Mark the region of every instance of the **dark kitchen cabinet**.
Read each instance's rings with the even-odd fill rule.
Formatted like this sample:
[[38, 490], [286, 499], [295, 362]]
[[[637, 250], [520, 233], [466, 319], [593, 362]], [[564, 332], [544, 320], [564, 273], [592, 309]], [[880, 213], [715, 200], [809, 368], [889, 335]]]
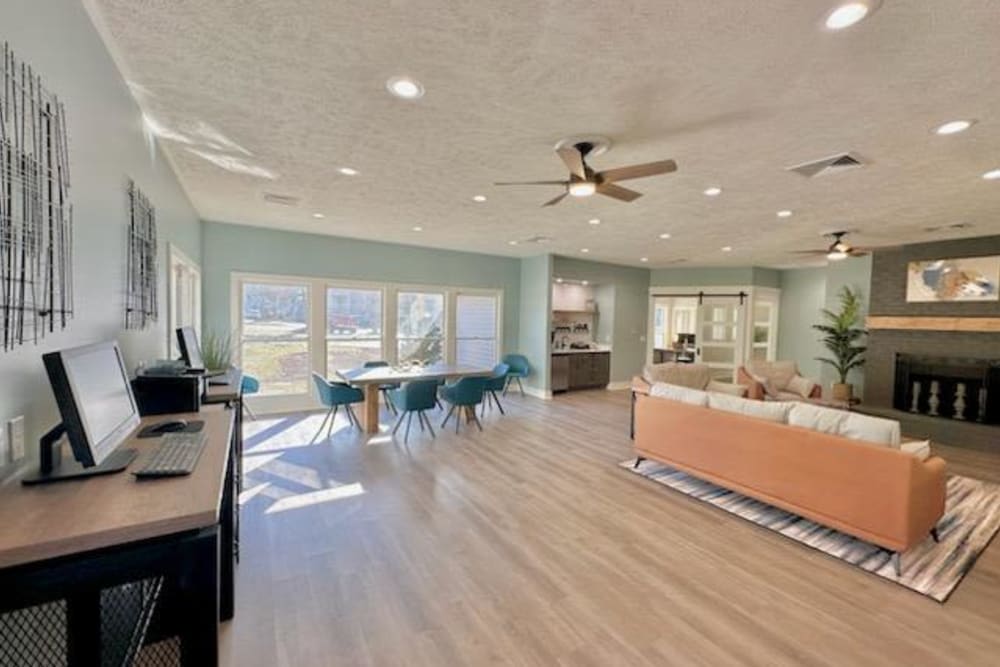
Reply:
[[610, 381], [610, 352], [595, 352], [593, 353], [578, 353], [558, 355], [553, 355], [552, 390], [555, 392], [569, 390], [607, 387]]

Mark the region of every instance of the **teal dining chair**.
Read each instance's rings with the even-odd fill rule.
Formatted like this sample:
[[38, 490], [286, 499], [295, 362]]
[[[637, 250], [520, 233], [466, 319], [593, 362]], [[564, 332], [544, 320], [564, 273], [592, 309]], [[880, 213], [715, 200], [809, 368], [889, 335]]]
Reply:
[[326, 438], [330, 437], [336, 416], [340, 407], [343, 406], [346, 410], [350, 423], [360, 429], [360, 425], [350, 406], [364, 401], [364, 396], [361, 390], [340, 382], [332, 382], [314, 371], [312, 376], [320, 402], [329, 409], [319, 429], [310, 442], [311, 445], [315, 441], [329, 421]]
[[[394, 416], [398, 414], [397, 409], [393, 402], [390, 392], [401, 387], [399, 383], [385, 384], [379, 386], [379, 391], [382, 396], [385, 403]], [[378, 368], [391, 366], [387, 361], [379, 360], [365, 362], [363, 368]]]
[[487, 379], [486, 377], [465, 377], [452, 384], [446, 385], [440, 389], [440, 397], [451, 405], [451, 406], [441, 426], [443, 429], [453, 413], [456, 418], [455, 430], [457, 434], [460, 427], [462, 409], [467, 409], [468, 418], [475, 422], [480, 431], [482, 431], [482, 425], [475, 413], [475, 408], [482, 402]]
[[494, 367], [492, 375], [487, 379], [484, 388], [484, 399], [481, 411], [484, 416], [486, 409], [491, 403], [496, 405], [502, 415], [506, 414], [496, 392], [502, 392], [506, 387], [507, 379], [510, 368], [508, 364], [504, 363], [499, 363]]
[[242, 408], [254, 421], [257, 418], [247, 403], [243, 400], [247, 396], [259, 393], [260, 389], [260, 382], [256, 377], [248, 375], [243, 375], [241, 382], [241, 402]]
[[399, 418], [392, 431], [394, 436], [404, 421], [406, 421], [406, 428], [404, 434], [404, 443], [407, 442], [412, 418], [415, 412], [418, 417], [418, 422], [423, 432], [425, 425], [433, 437], [437, 437], [425, 412], [436, 407], [439, 384], [437, 380], [419, 380], [405, 383], [399, 388], [391, 391], [391, 399], [399, 411]]
[[506, 384], [503, 393], [505, 396], [512, 381], [516, 381], [522, 396], [524, 396], [524, 391], [521, 379], [529, 376], [531, 372], [530, 364], [528, 360], [524, 355], [518, 354], [508, 354], [503, 357], [502, 361], [509, 366], [509, 370]]

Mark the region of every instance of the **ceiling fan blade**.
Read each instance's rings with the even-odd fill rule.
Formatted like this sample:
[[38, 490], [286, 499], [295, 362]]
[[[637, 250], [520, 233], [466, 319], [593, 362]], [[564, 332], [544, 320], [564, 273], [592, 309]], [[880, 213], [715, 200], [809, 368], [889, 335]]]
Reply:
[[556, 151], [566, 166], [572, 174], [586, 181], [587, 177], [582, 155], [577, 148], [570, 146], [565, 146]]
[[672, 160], [660, 161], [606, 170], [597, 174], [598, 180], [608, 183], [631, 179], [641, 178], [669, 173], [673, 172], [677, 170], [676, 162]]
[[604, 183], [596, 187], [597, 193], [627, 202], [632, 202], [643, 194], [611, 183]]
[[568, 191], [561, 194], [553, 199], [546, 202], [541, 207], [546, 207], [555, 205], [562, 201], [568, 195]]
[[495, 182], [494, 185], [497, 186], [526, 185], [568, 185], [568, 181], [562, 180], [551, 180], [547, 181], [535, 181], [513, 182]]
[[832, 251], [828, 249], [814, 249], [810, 250], [791, 251], [791, 254], [810, 255], [825, 255]]

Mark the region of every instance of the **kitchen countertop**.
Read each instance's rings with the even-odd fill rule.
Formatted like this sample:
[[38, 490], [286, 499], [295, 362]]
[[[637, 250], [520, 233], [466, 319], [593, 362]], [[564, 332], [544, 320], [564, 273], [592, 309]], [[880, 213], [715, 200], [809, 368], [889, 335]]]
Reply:
[[569, 348], [561, 349], [552, 349], [551, 354], [555, 355], [582, 354], [605, 353], [610, 353], [611, 349], [610, 346], [604, 345], [598, 345], [588, 349], [573, 349]]

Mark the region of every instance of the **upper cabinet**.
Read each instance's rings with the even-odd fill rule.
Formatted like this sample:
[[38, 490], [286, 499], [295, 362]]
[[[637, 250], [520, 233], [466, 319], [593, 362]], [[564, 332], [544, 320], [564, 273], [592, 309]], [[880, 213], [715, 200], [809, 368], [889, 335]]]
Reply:
[[594, 289], [589, 286], [565, 283], [554, 283], [552, 289], [552, 311], [581, 311], [592, 312], [596, 310]]

